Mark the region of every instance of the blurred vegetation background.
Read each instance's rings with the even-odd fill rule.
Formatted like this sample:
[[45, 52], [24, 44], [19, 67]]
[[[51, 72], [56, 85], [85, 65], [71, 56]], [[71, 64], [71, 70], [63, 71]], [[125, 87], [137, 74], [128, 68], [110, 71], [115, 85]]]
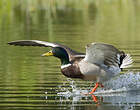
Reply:
[[[117, 39], [114, 41], [114, 36], [118, 37], [118, 39], [126, 39], [126, 36], [133, 40], [135, 35], [136, 39], [139, 35], [134, 33], [139, 33], [140, 21], [140, 12], [139, 14], [140, 6], [140, 0], [103, 0], [105, 1], [99, 0], [44, 0], [0, 0], [0, 28], [1, 34], [7, 34], [7, 39], [11, 40], [18, 39], [37, 39], [41, 37], [40, 39], [44, 40], [48, 40], [50, 41], [58, 38], [60, 34], [68, 34], [71, 32], [71, 36], [76, 35], [80, 33], [80, 38], [87, 41], [86, 43], [92, 40], [94, 35], [94, 41], [101, 41], [109, 39], [109, 42], [116, 41]], [[76, 40], [75, 36], [72, 40]], [[62, 42], [59, 39], [57, 40]], [[11, 35], [12, 33], [12, 39]], [[58, 37], [53, 37], [56, 36]]]

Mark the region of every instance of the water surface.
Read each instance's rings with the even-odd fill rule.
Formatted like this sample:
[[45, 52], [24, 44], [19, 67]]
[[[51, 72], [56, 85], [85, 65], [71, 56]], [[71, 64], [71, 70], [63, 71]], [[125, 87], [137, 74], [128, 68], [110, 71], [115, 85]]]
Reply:
[[[96, 110], [100, 109], [105, 110], [129, 110], [127, 109], [136, 110], [140, 109], [140, 95], [139, 90], [140, 82], [139, 84], [140, 60], [140, 12], [139, 14], [140, 4], [139, 0], [129, 0], [125, 1], [119, 0], [103, 0], [105, 1], [97, 0], [86, 0], [88, 1], [80, 0], [73, 0], [69, 1], [63, 0], [43, 0], [24, 0], [16, 1], [18, 0], [9, 1], [1, 0], [0, 3], [0, 71], [0, 108], [9, 110], [14, 109], [30, 109], [34, 110], [55, 109], [67, 109], [76, 110], [74, 109]], [[62, 75], [60, 71], [60, 61], [53, 57], [41, 57], [42, 53], [49, 51], [49, 48], [39, 47], [16, 47], [7, 45], [7, 42], [15, 40], [24, 40], [31, 39], [44, 40], [44, 41], [61, 43], [70, 47], [80, 52], [85, 52], [85, 45], [92, 42], [103, 42], [113, 44], [118, 48], [132, 55], [134, 62], [132, 67], [123, 71], [122, 76], [118, 76], [106, 84], [106, 89], [100, 89], [93, 95], [84, 96], [79, 92], [88, 92], [94, 86], [94, 82], [85, 81], [76, 79], [69, 79]], [[92, 101], [96, 96], [98, 103]]]

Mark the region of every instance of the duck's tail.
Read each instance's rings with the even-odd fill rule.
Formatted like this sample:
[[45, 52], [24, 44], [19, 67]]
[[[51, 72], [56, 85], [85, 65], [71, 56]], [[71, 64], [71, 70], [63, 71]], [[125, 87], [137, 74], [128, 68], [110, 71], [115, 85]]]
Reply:
[[131, 54], [126, 54], [122, 61], [122, 65], [121, 63], [120, 68], [127, 68], [132, 66], [133, 61], [131, 56], [129, 55]]

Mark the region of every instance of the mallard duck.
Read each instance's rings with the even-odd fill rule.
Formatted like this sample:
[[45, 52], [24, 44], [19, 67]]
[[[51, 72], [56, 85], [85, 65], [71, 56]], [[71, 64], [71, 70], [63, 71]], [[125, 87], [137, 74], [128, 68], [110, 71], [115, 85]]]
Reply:
[[61, 71], [66, 77], [73, 78], [78, 78], [86, 80], [96, 81], [96, 83], [94, 87], [90, 93], [89, 91], [89, 94], [93, 94], [99, 86], [103, 87], [102, 83], [109, 80], [110, 79], [120, 73], [123, 68], [127, 68], [131, 66], [132, 62], [133, 62], [131, 56], [128, 54], [126, 54], [122, 51], [120, 51], [112, 45], [103, 43], [92, 43], [87, 45], [86, 48], [86, 54], [77, 52], [63, 45], [56, 43], [52, 43], [43, 41], [35, 40], [22, 40], [18, 41], [14, 41], [7, 43], [11, 45], [26, 46], [36, 46], [49, 47], [53, 47], [51, 48], [53, 49], [48, 52], [43, 54], [42, 56], [54, 56], [60, 59], [61, 63]]

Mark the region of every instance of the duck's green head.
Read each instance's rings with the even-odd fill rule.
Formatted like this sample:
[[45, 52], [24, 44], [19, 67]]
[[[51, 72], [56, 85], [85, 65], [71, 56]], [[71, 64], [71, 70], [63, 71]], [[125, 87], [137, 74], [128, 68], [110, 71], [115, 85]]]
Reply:
[[63, 66], [64, 65], [69, 64], [69, 57], [67, 52], [64, 48], [60, 47], [53, 47], [51, 51], [48, 52], [43, 54], [42, 56], [54, 56], [60, 59]]

